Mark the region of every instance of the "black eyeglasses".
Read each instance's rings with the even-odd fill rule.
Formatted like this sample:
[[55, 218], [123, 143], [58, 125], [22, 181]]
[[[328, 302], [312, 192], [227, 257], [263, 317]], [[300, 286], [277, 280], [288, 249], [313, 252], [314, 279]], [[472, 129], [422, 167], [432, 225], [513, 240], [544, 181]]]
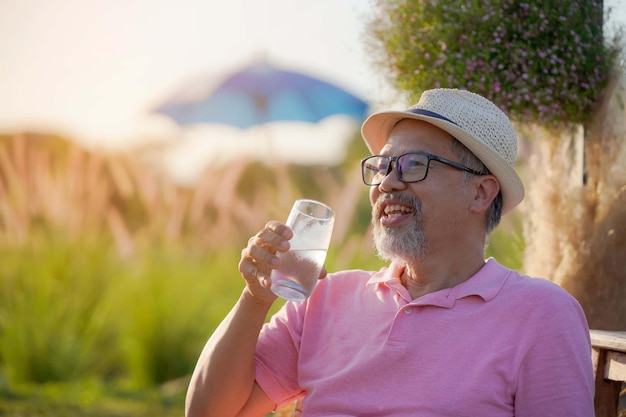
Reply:
[[395, 165], [396, 174], [399, 180], [405, 183], [410, 183], [422, 181], [426, 178], [429, 168], [430, 162], [433, 160], [463, 171], [469, 172], [474, 175], [484, 175], [484, 174], [463, 165], [438, 156], [422, 152], [408, 153], [398, 156], [390, 156], [376, 155], [366, 158], [361, 161], [362, 173], [362, 177], [365, 184], [371, 186], [381, 184], [384, 179], [391, 171], [393, 165]]

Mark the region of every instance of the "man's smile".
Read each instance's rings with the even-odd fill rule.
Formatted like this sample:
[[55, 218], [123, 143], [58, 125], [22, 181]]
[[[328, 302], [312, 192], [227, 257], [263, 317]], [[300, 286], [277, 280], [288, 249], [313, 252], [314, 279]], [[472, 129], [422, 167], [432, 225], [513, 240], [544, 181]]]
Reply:
[[393, 205], [388, 205], [384, 207], [384, 215], [387, 217], [395, 217], [403, 215], [409, 213], [413, 212], [413, 211], [412, 207], [410, 207], [402, 205], [395, 204]]
[[411, 205], [403, 202], [397, 201], [384, 201], [380, 203], [379, 218], [381, 225], [388, 227], [391, 227], [399, 225], [407, 219], [415, 214], [415, 208]]

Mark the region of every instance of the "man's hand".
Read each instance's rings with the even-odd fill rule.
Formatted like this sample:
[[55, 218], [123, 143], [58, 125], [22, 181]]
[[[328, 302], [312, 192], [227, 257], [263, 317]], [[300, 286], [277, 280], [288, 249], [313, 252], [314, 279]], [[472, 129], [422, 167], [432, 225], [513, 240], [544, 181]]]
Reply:
[[247, 247], [242, 250], [241, 258], [239, 264], [239, 271], [246, 282], [247, 287], [247, 291], [254, 300], [261, 303], [271, 303], [278, 297], [270, 290], [271, 284], [270, 275], [272, 270], [278, 267], [280, 263], [280, 259], [276, 256], [277, 252], [285, 252], [289, 250], [289, 241], [293, 236], [292, 230], [284, 224], [277, 221], [270, 221], [255, 235], [249, 239]]

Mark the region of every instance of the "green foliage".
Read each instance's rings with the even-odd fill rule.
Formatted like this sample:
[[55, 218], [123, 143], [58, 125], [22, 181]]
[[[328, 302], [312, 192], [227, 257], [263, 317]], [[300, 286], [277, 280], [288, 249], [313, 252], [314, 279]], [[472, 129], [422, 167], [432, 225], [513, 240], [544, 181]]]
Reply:
[[225, 251], [211, 256], [203, 256], [175, 248], [156, 248], [138, 255], [132, 262], [121, 261], [106, 242], [89, 240], [69, 242], [49, 234], [25, 248], [2, 247], [4, 261], [0, 279], [3, 302], [0, 306], [0, 360], [3, 378], [10, 384], [70, 381], [96, 377], [106, 380], [126, 380], [134, 386], [153, 386], [190, 374], [203, 344], [241, 291], [242, 283], [236, 278], [238, 253]]
[[237, 182], [236, 193], [244, 198], [249, 203], [253, 202], [256, 194], [260, 188], [270, 187], [276, 187], [277, 185], [276, 171], [261, 162], [255, 161], [251, 161], [244, 168], [240, 178]]
[[10, 389], [0, 390], [0, 416], [37, 416], [90, 417], [151, 417], [155, 416], [164, 417], [179, 417], [183, 414], [185, 389], [178, 389], [173, 392], [168, 389], [129, 389], [99, 382], [95, 380], [82, 381], [78, 382], [62, 383], [51, 383], [36, 385], [21, 385]]
[[370, 153], [366, 145], [361, 136], [360, 131], [359, 132], [355, 132], [355, 134], [349, 142], [347, 146], [346, 153], [342, 167], [345, 175], [354, 165], [359, 164], [360, 160], [370, 155]]
[[520, 271], [523, 270], [523, 257], [526, 244], [523, 236], [521, 215], [516, 211], [508, 215], [503, 220], [502, 224], [490, 234], [485, 252], [486, 257], [493, 257], [506, 267]]
[[100, 301], [106, 292], [108, 278], [117, 274], [117, 267], [108, 258], [100, 243], [82, 241], [70, 243], [57, 235], [49, 235], [42, 240], [34, 240], [23, 248], [1, 247], [3, 266], [0, 272], [0, 296], [3, 301], [0, 305], [0, 348], [1, 368], [5, 378], [11, 383], [32, 382], [66, 381], [81, 377], [91, 376], [104, 371], [103, 367], [111, 358], [110, 335], [106, 326], [109, 311], [107, 306]]
[[588, 122], [603, 93], [619, 50], [616, 39], [604, 41], [603, 36], [603, 2], [599, 0], [496, 0], [487, 2], [467, 0], [377, 0], [378, 14], [369, 23], [372, 48], [376, 51], [377, 63], [399, 89], [408, 91], [415, 102], [424, 90], [443, 87], [468, 89], [490, 99], [517, 121], [538, 123], [549, 128], [569, 127], [573, 124]]
[[132, 386], [149, 387], [190, 375], [204, 343], [233, 304], [243, 288], [243, 282], [238, 278], [237, 265], [240, 251], [231, 251], [226, 248], [219, 253], [204, 255], [172, 247], [165, 250], [150, 250], [142, 255], [135, 261], [126, 275], [116, 279], [115, 289], [117, 294], [111, 302], [119, 303], [120, 314], [116, 316], [121, 351]]

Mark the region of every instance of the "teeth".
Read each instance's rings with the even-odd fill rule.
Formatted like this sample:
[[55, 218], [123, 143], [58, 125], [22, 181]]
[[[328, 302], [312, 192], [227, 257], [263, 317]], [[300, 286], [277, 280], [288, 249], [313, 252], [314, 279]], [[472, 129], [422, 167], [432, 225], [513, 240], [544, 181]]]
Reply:
[[395, 215], [399, 215], [403, 214], [401, 212], [409, 213], [413, 211], [410, 207], [398, 205], [390, 205], [385, 207], [384, 212], [387, 215], [391, 215], [392, 213]]

